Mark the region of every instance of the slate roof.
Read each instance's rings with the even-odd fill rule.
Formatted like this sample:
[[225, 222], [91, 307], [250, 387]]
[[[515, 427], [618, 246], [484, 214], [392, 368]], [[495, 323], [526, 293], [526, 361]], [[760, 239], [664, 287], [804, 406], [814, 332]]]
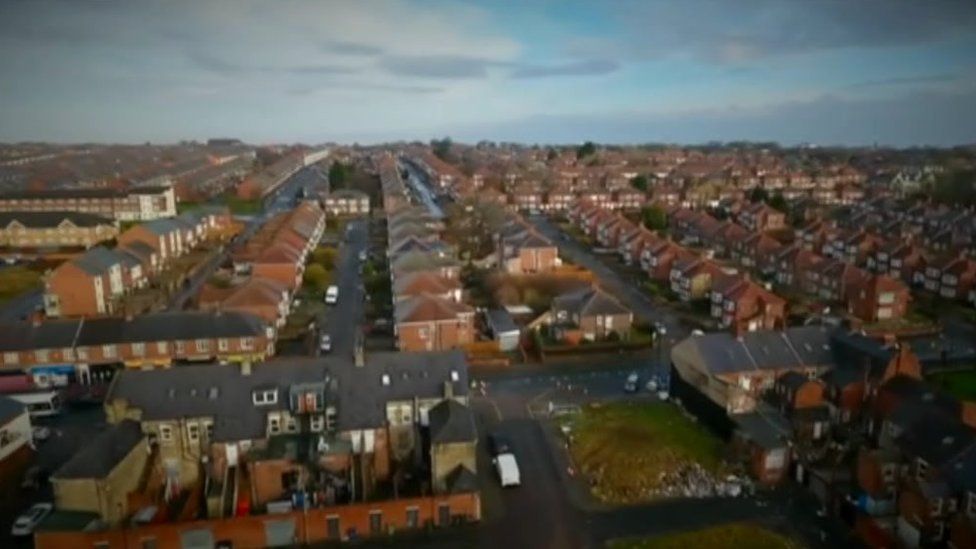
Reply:
[[89, 213], [69, 211], [13, 211], [9, 212], [0, 212], [0, 227], [7, 227], [11, 222], [16, 221], [27, 228], [57, 228], [63, 221], [67, 220], [77, 227], [94, 227], [100, 225], [114, 225], [115, 221], [111, 218]]
[[555, 309], [563, 310], [583, 316], [598, 315], [611, 315], [628, 314], [632, 312], [613, 297], [597, 287], [588, 287], [562, 294], [553, 299], [553, 305]]
[[96, 276], [106, 273], [110, 268], [122, 262], [122, 258], [113, 251], [101, 246], [97, 246], [88, 250], [83, 254], [72, 260], [73, 264], [87, 273], [91, 275]]
[[457, 319], [459, 315], [474, 313], [473, 309], [469, 305], [434, 295], [423, 293], [395, 303], [394, 315], [397, 323], [422, 322], [428, 322]]
[[42, 349], [55, 349], [72, 347], [82, 321], [78, 319], [69, 319], [65, 320], [48, 320], [37, 325], [27, 322], [0, 322], [0, 352]]
[[125, 420], [104, 431], [87, 444], [51, 476], [60, 479], [103, 479], [144, 439], [139, 422], [132, 420]]
[[[423, 353], [367, 353], [364, 366], [356, 368], [350, 357], [332, 355], [317, 359], [279, 359], [254, 365], [250, 375], [242, 375], [239, 367], [231, 365], [193, 365], [153, 370], [124, 370], [118, 373], [106, 397], [106, 402], [121, 398], [142, 411], [142, 420], [164, 420], [188, 417], [213, 417], [215, 441], [233, 441], [265, 438], [265, 419], [267, 411], [287, 409], [290, 386], [303, 383], [324, 383], [326, 406], [336, 405], [339, 431], [381, 427], [386, 422], [386, 403], [390, 401], [408, 401], [414, 398], [435, 399], [443, 396], [445, 384], [449, 383], [455, 396], [467, 396], [468, 386], [467, 362], [460, 351]], [[278, 388], [278, 404], [257, 407], [252, 402], [252, 391], [259, 388]], [[383, 385], [383, 375], [388, 376], [389, 384]]]
[[830, 341], [830, 333], [827, 328], [819, 326], [792, 327], [784, 330], [763, 330], [746, 333], [739, 337], [723, 332], [690, 336], [676, 345], [672, 351], [672, 358], [677, 361], [692, 361], [714, 375], [729, 374], [738, 372], [806, 367], [834, 367], [836, 362]]
[[431, 442], [437, 444], [472, 442], [477, 440], [477, 432], [472, 411], [467, 407], [452, 399], [445, 399], [429, 410], [428, 415], [428, 422]]
[[511, 314], [506, 309], [490, 309], [485, 313], [489, 324], [493, 333], [498, 334], [514, 332], [518, 333], [520, 330], [512, 318]]
[[0, 425], [5, 425], [12, 420], [22, 414], [26, 411], [26, 406], [20, 402], [4, 395], [0, 395]]
[[479, 491], [479, 484], [477, 476], [463, 465], [458, 465], [455, 469], [450, 472], [445, 479], [448, 493], [458, 494], [459, 493], [469, 493]]
[[761, 404], [756, 411], [742, 414], [735, 414], [730, 417], [737, 426], [740, 433], [763, 448], [768, 450], [786, 447], [788, 443], [792, 438], [792, 429], [788, 421], [777, 411]]

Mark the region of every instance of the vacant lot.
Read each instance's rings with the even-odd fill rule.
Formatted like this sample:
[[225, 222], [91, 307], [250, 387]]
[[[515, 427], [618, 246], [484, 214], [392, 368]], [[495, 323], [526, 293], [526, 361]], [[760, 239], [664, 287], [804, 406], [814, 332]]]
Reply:
[[23, 266], [12, 266], [0, 269], [0, 304], [4, 303], [24, 293], [41, 287], [42, 273], [29, 269]]
[[967, 400], [976, 401], [976, 366], [971, 369], [962, 371], [937, 374], [931, 377], [930, 381], [950, 394], [961, 400]]
[[622, 403], [588, 407], [578, 416], [570, 420], [570, 450], [575, 463], [591, 484], [594, 496], [603, 501], [613, 503], [629, 503], [662, 497], [660, 490], [683, 483], [700, 476], [721, 474], [724, 469], [721, 459], [722, 443], [702, 427], [685, 417], [677, 407], [667, 403]]
[[799, 549], [802, 545], [776, 533], [752, 524], [734, 523], [696, 531], [651, 538], [614, 540], [607, 544], [609, 549], [686, 549], [690, 548], [701, 549]]

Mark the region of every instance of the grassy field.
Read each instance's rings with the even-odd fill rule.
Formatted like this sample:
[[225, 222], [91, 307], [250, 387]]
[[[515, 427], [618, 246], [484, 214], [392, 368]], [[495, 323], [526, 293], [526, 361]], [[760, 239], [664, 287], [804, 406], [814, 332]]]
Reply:
[[733, 523], [696, 531], [651, 538], [613, 540], [607, 544], [608, 549], [685, 549], [689, 548], [700, 549], [799, 549], [803, 545], [776, 533], [752, 524], [742, 523]]
[[27, 268], [22, 266], [13, 266], [0, 269], [0, 304], [4, 303], [24, 293], [41, 287], [42, 273]]
[[929, 380], [935, 385], [943, 389], [950, 394], [962, 400], [969, 400], [976, 401], [976, 368], [970, 370], [937, 374], [930, 377]]
[[649, 491], [658, 488], [664, 474], [672, 474], [694, 462], [713, 474], [721, 472], [721, 441], [684, 416], [678, 408], [670, 404], [657, 402], [636, 404], [622, 403], [587, 408], [578, 416], [570, 420], [572, 433], [570, 448], [575, 464], [592, 482], [594, 496], [603, 501], [615, 503], [629, 503], [648, 499]]

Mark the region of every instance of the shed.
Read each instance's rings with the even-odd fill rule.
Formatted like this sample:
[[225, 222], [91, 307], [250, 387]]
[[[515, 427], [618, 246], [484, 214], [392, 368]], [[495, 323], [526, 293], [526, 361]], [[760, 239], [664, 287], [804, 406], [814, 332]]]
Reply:
[[502, 351], [510, 351], [514, 350], [518, 347], [520, 336], [520, 330], [509, 313], [504, 309], [491, 309], [486, 312], [486, 321], [491, 332], [495, 340], [499, 342], [499, 349]]

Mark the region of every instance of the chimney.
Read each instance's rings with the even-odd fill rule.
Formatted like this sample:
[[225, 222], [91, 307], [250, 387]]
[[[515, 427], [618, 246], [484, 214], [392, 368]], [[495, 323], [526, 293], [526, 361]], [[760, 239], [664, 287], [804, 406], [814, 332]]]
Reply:
[[251, 376], [251, 370], [252, 366], [250, 360], [246, 360], [241, 362], [241, 374], [244, 376]]
[[454, 396], [453, 383], [449, 380], [444, 382], [444, 399], [452, 399]]

